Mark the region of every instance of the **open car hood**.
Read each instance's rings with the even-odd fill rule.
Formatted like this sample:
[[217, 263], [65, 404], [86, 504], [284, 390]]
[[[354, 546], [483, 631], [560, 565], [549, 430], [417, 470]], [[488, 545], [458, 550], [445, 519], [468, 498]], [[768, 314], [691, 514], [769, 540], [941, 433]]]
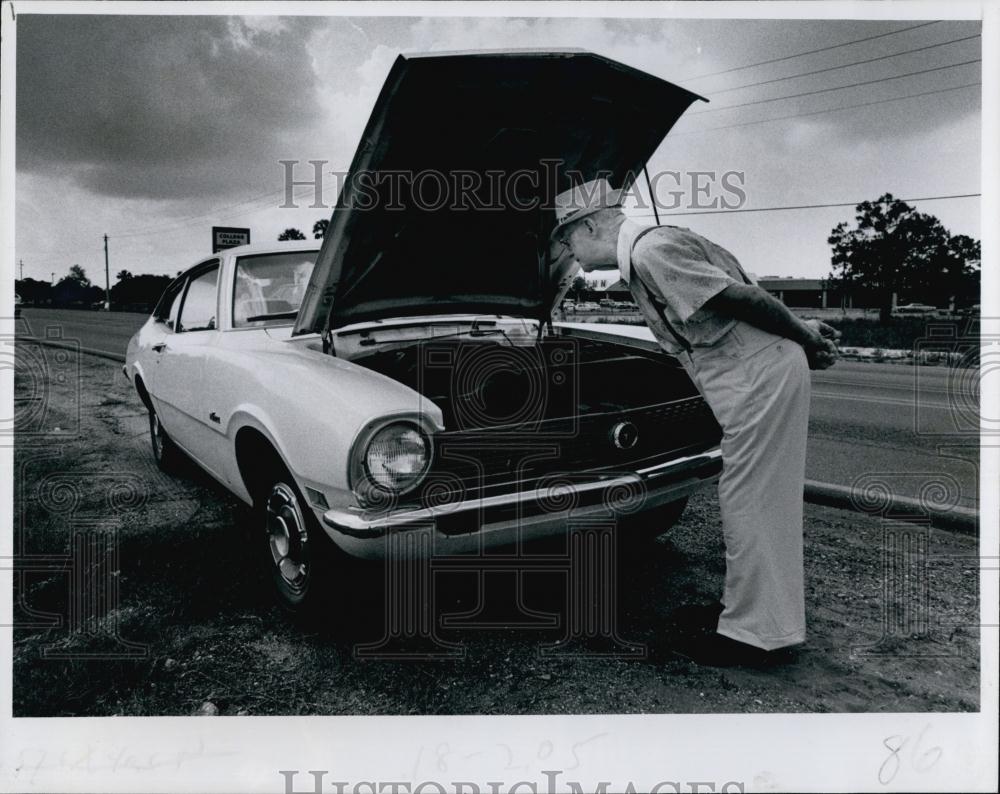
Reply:
[[331, 219], [296, 321], [294, 333], [309, 333], [393, 316], [453, 313], [494, 314], [546, 318], [576, 270], [576, 262], [560, 251], [549, 252], [554, 196], [578, 182], [606, 176], [615, 187], [628, 186], [687, 107], [701, 97], [648, 74], [587, 52], [511, 52], [398, 57], [373, 109]]

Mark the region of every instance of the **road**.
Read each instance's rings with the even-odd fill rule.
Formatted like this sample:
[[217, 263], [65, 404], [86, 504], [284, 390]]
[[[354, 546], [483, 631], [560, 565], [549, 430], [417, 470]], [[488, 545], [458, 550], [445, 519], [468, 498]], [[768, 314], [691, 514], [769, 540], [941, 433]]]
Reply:
[[28, 335], [40, 338], [46, 338], [54, 334], [79, 343], [81, 347], [113, 353], [124, 356], [128, 341], [149, 316], [144, 314], [130, 313], [46, 309], [29, 307], [22, 309], [22, 316], [17, 327], [17, 335]]
[[[893, 493], [918, 499], [922, 493], [972, 509], [978, 506], [978, 437], [972, 429], [978, 425], [978, 383], [973, 370], [842, 361], [830, 370], [814, 373], [807, 479], [842, 485], [883, 483]], [[123, 354], [129, 338], [146, 319], [146, 315], [24, 308], [19, 333], [42, 337], [57, 331], [66, 339], [77, 339], [82, 347]]]

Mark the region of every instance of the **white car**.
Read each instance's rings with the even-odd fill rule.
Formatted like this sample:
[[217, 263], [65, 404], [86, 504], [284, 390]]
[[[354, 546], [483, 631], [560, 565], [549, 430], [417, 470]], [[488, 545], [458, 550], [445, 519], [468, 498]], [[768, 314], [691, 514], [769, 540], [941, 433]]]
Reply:
[[[296, 611], [329, 603], [330, 588], [348, 557], [381, 558], [400, 553], [462, 554], [566, 532], [575, 521], [617, 521], [622, 532], [660, 534], [679, 518], [689, 493], [712, 484], [721, 470], [719, 426], [679, 362], [661, 351], [645, 327], [552, 323], [549, 315], [571, 284], [578, 266], [548, 237], [554, 221], [550, 210], [450, 211], [403, 202], [405, 209], [356, 207], [349, 177], [324, 239], [234, 248], [199, 260], [168, 287], [152, 316], [129, 343], [124, 371], [148, 410], [153, 456], [167, 470], [185, 453], [254, 511], [254, 537], [268, 566], [281, 604]], [[608, 169], [619, 182], [639, 169], [695, 95], [632, 69], [586, 53], [406, 57], [398, 59], [370, 119], [351, 172], [393, 170], [410, 163], [447, 172], [460, 166], [484, 173], [498, 162], [529, 168], [556, 157], [588, 174]], [[432, 545], [410, 544], [398, 542], [422, 533]], [[460, 116], [443, 112], [454, 101], [464, 109]]]
[[901, 317], [912, 316], [925, 316], [933, 314], [938, 311], [937, 307], [928, 304], [912, 303], [910, 304], [900, 305], [892, 310], [892, 315]]

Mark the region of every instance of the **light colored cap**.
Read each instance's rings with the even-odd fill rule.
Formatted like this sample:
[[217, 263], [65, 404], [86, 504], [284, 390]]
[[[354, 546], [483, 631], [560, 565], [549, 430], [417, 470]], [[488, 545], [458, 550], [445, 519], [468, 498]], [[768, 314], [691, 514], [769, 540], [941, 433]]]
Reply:
[[554, 205], [556, 217], [556, 225], [552, 232], [553, 236], [563, 227], [605, 208], [621, 207], [623, 190], [613, 189], [607, 178], [600, 178], [580, 184], [555, 196]]

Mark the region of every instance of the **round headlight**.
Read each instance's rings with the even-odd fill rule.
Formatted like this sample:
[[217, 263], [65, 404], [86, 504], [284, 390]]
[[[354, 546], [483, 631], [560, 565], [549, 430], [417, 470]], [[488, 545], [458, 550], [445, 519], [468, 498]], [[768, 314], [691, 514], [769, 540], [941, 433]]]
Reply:
[[398, 423], [387, 426], [374, 435], [367, 446], [364, 458], [366, 472], [372, 484], [392, 492], [402, 492], [415, 485], [424, 476], [430, 461], [430, 450], [426, 436], [411, 424]]

